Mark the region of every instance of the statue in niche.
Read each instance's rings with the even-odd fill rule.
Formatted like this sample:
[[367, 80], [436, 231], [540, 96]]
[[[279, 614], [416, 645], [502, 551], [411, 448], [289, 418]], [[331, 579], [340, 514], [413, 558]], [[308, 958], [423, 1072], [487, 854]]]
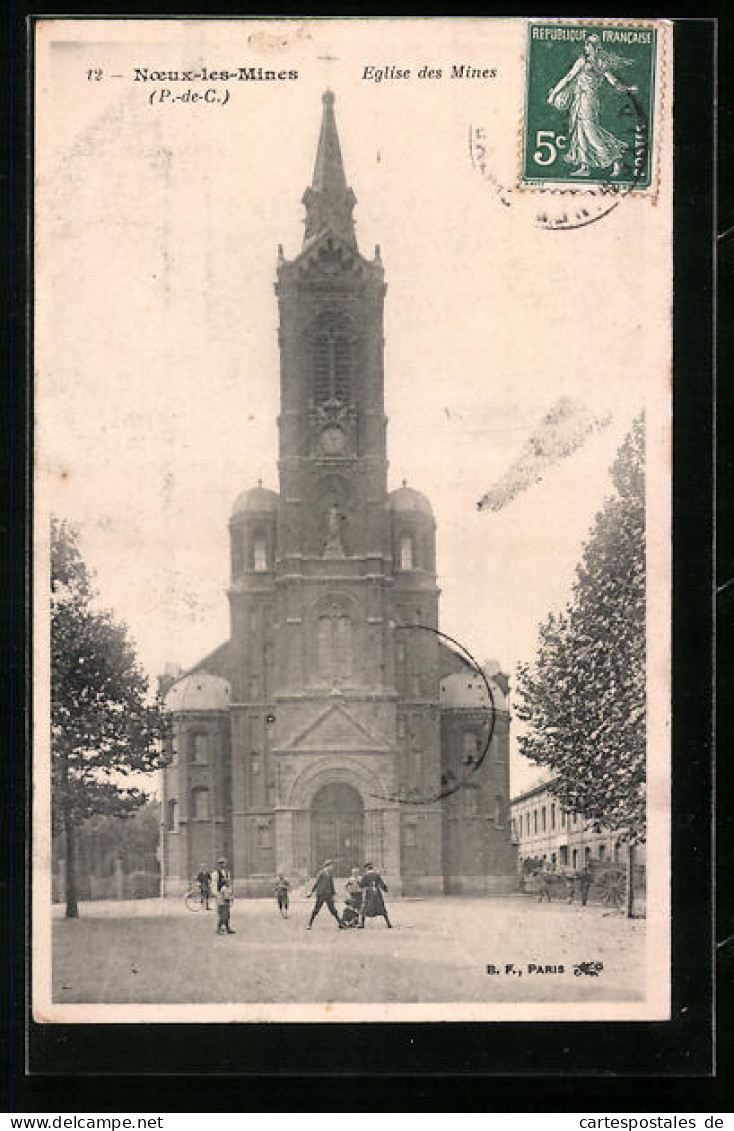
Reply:
[[342, 543], [341, 526], [343, 519], [342, 513], [336, 504], [332, 503], [329, 507], [327, 514], [327, 540], [325, 544], [325, 556], [332, 557], [345, 557]]

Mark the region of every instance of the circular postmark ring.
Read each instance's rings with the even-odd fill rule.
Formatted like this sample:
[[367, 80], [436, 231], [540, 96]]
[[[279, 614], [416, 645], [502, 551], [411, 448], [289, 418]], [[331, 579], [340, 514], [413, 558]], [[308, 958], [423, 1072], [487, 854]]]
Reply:
[[410, 806], [423, 806], [444, 800], [464, 788], [485, 762], [488, 757], [496, 726], [497, 711], [492, 686], [483, 669], [467, 648], [454, 638], [436, 628], [426, 625], [412, 623], [395, 625], [393, 631], [398, 632], [420, 631], [432, 633], [459, 651], [460, 657], [481, 680], [487, 695], [487, 705], [485, 709], [488, 713], [486, 738], [466, 773], [455, 777], [451, 782], [442, 778], [441, 785], [438, 790], [424, 795], [414, 794], [407, 796], [403, 794], [370, 794], [373, 799]]
[[[630, 89], [624, 91], [618, 112], [618, 118], [635, 116], [634, 133], [634, 148], [628, 151], [623, 161], [632, 160], [632, 168], [628, 170], [623, 164], [617, 179], [591, 184], [586, 187], [545, 184], [534, 185], [535, 190], [544, 195], [570, 198], [575, 206], [556, 216], [548, 216], [547, 212], [538, 212], [534, 219], [536, 225], [547, 230], [572, 230], [585, 227], [604, 218], [634, 191], [640, 179], [640, 171], [646, 167], [649, 154], [649, 125], [643, 106]], [[593, 211], [591, 206], [596, 206], [597, 210]]]

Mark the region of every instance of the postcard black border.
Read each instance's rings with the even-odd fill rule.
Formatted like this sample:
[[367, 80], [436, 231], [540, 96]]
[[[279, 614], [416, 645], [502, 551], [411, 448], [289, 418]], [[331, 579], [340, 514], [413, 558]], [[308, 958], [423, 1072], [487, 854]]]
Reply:
[[[607, 1109], [639, 1086], [647, 1110], [686, 1106], [693, 1082], [710, 1084], [714, 1052], [711, 1001], [711, 783], [712, 657], [711, 651], [713, 368], [713, 274], [714, 169], [713, 104], [715, 26], [709, 21], [685, 20], [676, 27], [675, 168], [674, 720], [673, 839], [673, 1020], [663, 1023], [634, 1023], [342, 1026], [39, 1026], [28, 1020], [26, 995], [25, 830], [22, 784], [26, 770], [25, 716], [29, 688], [22, 658], [26, 648], [25, 556], [28, 545], [25, 504], [31, 501], [26, 473], [31, 439], [24, 431], [32, 392], [25, 381], [25, 276], [26, 186], [23, 179], [27, 145], [25, 16], [58, 14], [47, 5], [35, 4], [32, 12], [17, 5], [10, 15], [14, 34], [3, 55], [13, 62], [13, 267], [14, 383], [9, 400], [14, 426], [11, 442], [13, 498], [6, 513], [12, 518], [13, 634], [14, 685], [10, 697], [15, 725], [14, 792], [2, 792], [1, 820], [11, 804], [14, 852], [5, 874], [13, 878], [13, 970], [4, 969], [3, 1000], [12, 992], [13, 1036], [4, 1046], [12, 1052], [14, 1093], [4, 1110], [181, 1110], [329, 1110], [369, 1084], [369, 1110], [458, 1110], [470, 1104], [475, 1110], [566, 1110], [583, 1095], [586, 1107]], [[197, 14], [194, 6], [157, 4], [154, 14], [136, 3], [123, 6], [130, 15]], [[122, 7], [101, 3], [93, 10], [66, 5], [62, 15], [122, 15]], [[348, 3], [338, 12], [309, 9], [308, 15], [362, 14]], [[271, 15], [299, 15], [299, 8], [280, 5]], [[3, 897], [4, 928], [10, 907]], [[465, 15], [489, 15], [467, 8]]]

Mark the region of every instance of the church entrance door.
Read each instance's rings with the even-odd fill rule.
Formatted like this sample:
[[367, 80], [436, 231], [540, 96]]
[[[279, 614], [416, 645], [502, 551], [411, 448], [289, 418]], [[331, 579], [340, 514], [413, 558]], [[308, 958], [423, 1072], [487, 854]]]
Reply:
[[334, 875], [338, 877], [348, 876], [351, 868], [363, 865], [363, 836], [364, 816], [363, 803], [357, 790], [345, 784], [336, 783], [322, 787], [314, 797], [311, 806], [311, 820], [312, 874], [316, 873], [329, 858], [335, 862]]

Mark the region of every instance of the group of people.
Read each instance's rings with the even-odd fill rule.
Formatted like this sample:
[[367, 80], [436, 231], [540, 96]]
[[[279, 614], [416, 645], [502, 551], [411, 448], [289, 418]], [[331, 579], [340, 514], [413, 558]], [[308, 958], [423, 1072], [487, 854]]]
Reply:
[[383, 917], [388, 928], [392, 928], [382, 893], [389, 891], [382, 877], [370, 862], [366, 863], [363, 869], [353, 868], [345, 886], [345, 905], [341, 917], [335, 905], [336, 890], [333, 877], [334, 861], [329, 860], [325, 862], [318, 874], [308, 895], [316, 898], [306, 929], [311, 930], [313, 922], [324, 905], [337, 922], [339, 929], [364, 928], [366, 918]]
[[[337, 922], [339, 929], [364, 928], [366, 918], [383, 917], [388, 928], [392, 928], [382, 893], [389, 891], [382, 877], [370, 861], [362, 869], [353, 868], [345, 886], [345, 906], [340, 916], [335, 904], [336, 890], [334, 882], [334, 860], [327, 860], [317, 874], [307, 898], [316, 897], [306, 929], [310, 930], [321, 909], [324, 905]], [[235, 934], [230, 922], [231, 907], [233, 900], [232, 875], [226, 858], [222, 857], [217, 862], [217, 867], [210, 872], [203, 863], [197, 876], [202, 906], [209, 910], [213, 898], [217, 909], [217, 934]], [[285, 875], [279, 874], [275, 877], [274, 892], [280, 914], [288, 919], [290, 882]]]

